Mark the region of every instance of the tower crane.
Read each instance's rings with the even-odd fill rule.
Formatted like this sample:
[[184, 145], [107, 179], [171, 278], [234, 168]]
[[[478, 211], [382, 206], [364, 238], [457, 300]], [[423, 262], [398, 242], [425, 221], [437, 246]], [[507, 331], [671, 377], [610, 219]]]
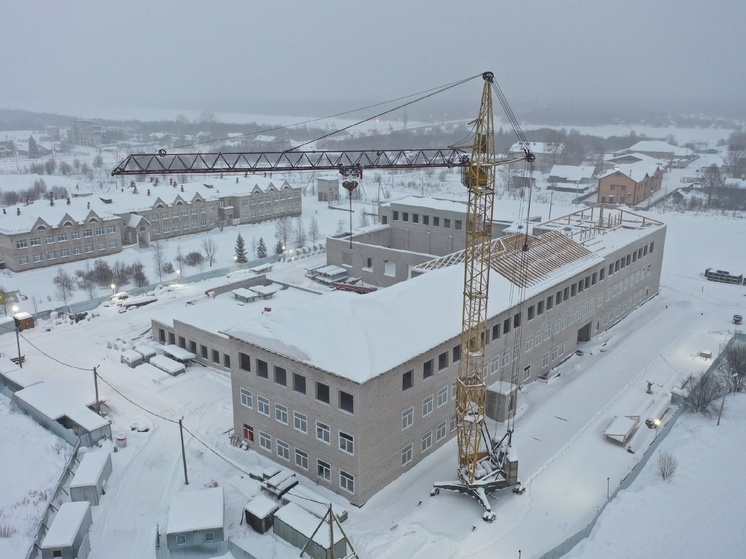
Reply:
[[[292, 149], [280, 152], [188, 153], [169, 154], [164, 149], [154, 153], [129, 155], [112, 170], [112, 176], [247, 173], [338, 170], [343, 178], [343, 186], [351, 196], [366, 169], [461, 168], [463, 183], [468, 191], [466, 231], [460, 366], [456, 387], [456, 411], [458, 454], [457, 480], [435, 483], [431, 495], [438, 494], [441, 489], [467, 494], [477, 499], [486, 510], [482, 518], [488, 522], [496, 519], [487, 497], [495, 490], [518, 485], [517, 462], [510, 454], [512, 430], [508, 430], [499, 442], [493, 438], [486, 426], [486, 386], [482, 378], [487, 330], [487, 309], [492, 249], [492, 226], [497, 166], [519, 162], [532, 162], [534, 157], [502, 92], [495, 82], [493, 72], [483, 72], [484, 83], [478, 116], [473, 122], [473, 143], [465, 146], [455, 146], [443, 149], [298, 151]], [[494, 136], [493, 89], [521, 142], [523, 152], [515, 156], [497, 156]]]

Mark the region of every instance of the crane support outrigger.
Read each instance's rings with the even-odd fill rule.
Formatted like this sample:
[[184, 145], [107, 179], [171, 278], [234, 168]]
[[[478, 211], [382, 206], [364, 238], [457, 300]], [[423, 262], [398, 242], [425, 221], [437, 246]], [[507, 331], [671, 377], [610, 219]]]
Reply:
[[[534, 158], [513, 114], [491, 71], [481, 74], [484, 83], [479, 113], [474, 122], [474, 139], [472, 145], [439, 149], [375, 150], [289, 150], [278, 152], [186, 153], [168, 154], [163, 148], [156, 153], [128, 155], [112, 172], [112, 176], [252, 173], [336, 170], [343, 176], [343, 186], [351, 194], [362, 178], [364, 169], [462, 168], [462, 183], [468, 190], [460, 366], [456, 387], [456, 411], [458, 450], [458, 473], [456, 481], [434, 483], [432, 496], [442, 489], [467, 494], [477, 499], [487, 511], [482, 516], [487, 522], [496, 519], [487, 497], [494, 491], [512, 486], [516, 492], [522, 492], [517, 475], [517, 461], [511, 455], [512, 429], [498, 441], [492, 437], [485, 422], [486, 388], [482, 378], [487, 330], [487, 308], [491, 259], [493, 209], [497, 166], [520, 162], [532, 163]], [[492, 97], [493, 87], [522, 146], [523, 153], [514, 156], [496, 157]]]

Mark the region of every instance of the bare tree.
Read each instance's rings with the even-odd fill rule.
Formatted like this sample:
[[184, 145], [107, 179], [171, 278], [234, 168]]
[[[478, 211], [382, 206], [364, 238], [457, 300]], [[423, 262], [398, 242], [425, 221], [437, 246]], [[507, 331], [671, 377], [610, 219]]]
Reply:
[[320, 230], [318, 220], [315, 215], [311, 217], [308, 229], [308, 235], [311, 243], [315, 245], [320, 236]]
[[216, 260], [215, 256], [218, 248], [213, 238], [204, 238], [201, 243], [201, 248], [205, 254], [205, 258], [209, 265], [209, 267], [212, 267]]
[[702, 175], [702, 187], [707, 194], [707, 206], [711, 205], [712, 196], [714, 191], [723, 187], [725, 183], [718, 166], [713, 164], [703, 170]]
[[364, 209], [361, 209], [359, 216], [359, 226], [362, 227], [367, 227], [369, 224], [369, 219], [367, 214], [366, 214]]
[[0, 285], [0, 306], [3, 310], [3, 314], [7, 316], [10, 305], [9, 297], [10, 293], [6, 291], [4, 287]]
[[252, 259], [258, 258], [257, 257], [257, 252], [258, 244], [257, 237], [253, 236], [250, 244], [252, 255]]
[[731, 175], [735, 178], [740, 178], [744, 164], [746, 161], [746, 147], [742, 144], [730, 144], [727, 151], [724, 156], [724, 163], [731, 170]]
[[153, 262], [156, 268], [158, 274], [159, 282], [160, 284], [162, 281], [163, 267], [165, 263], [164, 261], [165, 257], [162, 246], [159, 241], [155, 241], [152, 245], [153, 253]]
[[718, 407], [716, 401], [722, 394], [722, 388], [719, 379], [713, 374], [705, 372], [696, 378], [690, 378], [691, 387], [689, 396], [686, 401], [686, 405], [691, 411], [705, 415], [709, 417], [715, 415]]
[[294, 245], [299, 248], [303, 247], [306, 243], [307, 237], [304, 224], [302, 219], [300, 216], [296, 218], [292, 232]]
[[668, 452], [661, 452], [658, 456], [656, 471], [657, 474], [664, 480], [671, 478], [676, 472], [678, 465], [677, 459], [673, 455]]
[[292, 220], [288, 217], [284, 217], [277, 220], [275, 224], [275, 237], [277, 241], [281, 243], [284, 247], [288, 247], [288, 239], [289, 239], [292, 227]]
[[68, 306], [68, 304], [76, 287], [75, 281], [73, 277], [61, 268], [59, 268], [57, 275], [52, 279], [56, 287], [56, 293], [57, 299], [62, 301], [64, 306]]
[[724, 354], [725, 372], [729, 380], [730, 389], [737, 392], [741, 392], [746, 390], [746, 343], [736, 342], [735, 340], [725, 348]]

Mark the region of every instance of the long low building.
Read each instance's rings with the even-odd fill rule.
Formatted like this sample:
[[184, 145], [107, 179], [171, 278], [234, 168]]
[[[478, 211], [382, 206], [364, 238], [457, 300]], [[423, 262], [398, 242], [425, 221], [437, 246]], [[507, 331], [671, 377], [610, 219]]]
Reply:
[[[462, 251], [426, 261], [413, 270], [411, 279], [366, 295], [341, 292], [314, 295], [290, 288], [277, 294], [269, 311], [258, 302], [239, 306], [229, 293], [210, 301], [216, 311], [185, 309], [180, 316], [153, 321], [154, 339], [175, 340], [183, 347], [199, 347], [197, 358], [232, 372], [234, 431], [252, 449], [345, 496], [352, 504], [363, 505], [371, 496], [455, 436], [455, 381], [458, 375], [463, 285]], [[513, 235], [493, 240], [493, 272], [490, 279], [485, 383], [490, 387], [490, 415], [500, 422], [512, 417], [519, 386], [546, 376], [584, 342], [602, 333], [658, 292], [666, 228], [661, 222], [620, 209], [595, 207], [534, 226], [531, 236]]]

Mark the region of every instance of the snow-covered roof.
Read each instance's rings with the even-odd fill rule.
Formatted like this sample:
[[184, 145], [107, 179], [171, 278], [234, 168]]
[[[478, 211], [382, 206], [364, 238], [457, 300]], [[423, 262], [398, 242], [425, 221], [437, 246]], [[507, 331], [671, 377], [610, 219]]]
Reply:
[[259, 494], [252, 498], [245, 506], [245, 510], [257, 518], [265, 518], [277, 510], [280, 505], [275, 501], [262, 494]]
[[224, 496], [222, 486], [183, 492], [175, 494], [169, 508], [167, 530], [167, 534], [175, 534], [224, 527]]
[[177, 374], [185, 370], [185, 366], [182, 364], [164, 355], [156, 355], [150, 359], [149, 363], [161, 370], [173, 374]]
[[687, 157], [692, 154], [691, 149], [671, 145], [664, 141], [656, 140], [644, 140], [638, 142], [626, 150], [628, 152], [655, 153], [663, 153], [670, 154], [675, 157]]
[[[317, 531], [316, 530], [320, 523], [320, 519], [303, 509], [293, 502], [289, 502], [278, 510], [275, 514], [275, 519], [280, 520], [300, 533], [308, 539], [313, 535], [312, 540], [327, 550], [331, 547], [329, 530], [322, 529]], [[335, 544], [345, 539], [340, 530], [334, 530], [334, 544]]]
[[188, 360], [193, 359], [197, 356], [195, 354], [177, 345], [173, 344], [167, 344], [161, 348], [163, 352], [169, 356], [173, 357], [180, 360]]
[[86, 501], [79, 502], [66, 502], [62, 504], [54, 518], [49, 530], [41, 543], [41, 547], [46, 549], [57, 548], [63, 548], [72, 546], [84, 520], [90, 508], [90, 503]]
[[590, 166], [557, 165], [556, 165], [554, 165], [550, 171], [548, 176], [561, 178], [569, 182], [579, 182], [582, 180], [587, 180], [591, 178], [594, 171], [594, 167]]
[[70, 485], [71, 488], [80, 487], [86, 487], [95, 485], [100, 481], [102, 473], [111, 456], [108, 449], [98, 449], [100, 450], [90, 451], [85, 453], [76, 471], [73, 479]]
[[74, 383], [67, 382], [57, 377], [28, 387], [15, 393], [16, 397], [32, 406], [52, 419], [58, 419], [64, 416], [70, 417], [70, 413], [79, 408], [83, 408], [90, 412], [88, 407], [96, 403], [93, 387], [86, 389]]
[[639, 162], [646, 162], [650, 164], [656, 164], [660, 166], [665, 166], [663, 162], [658, 159], [645, 154], [632, 152], [628, 152], [621, 155], [617, 154], [611, 154], [604, 160], [610, 163], [626, 164], [623, 162], [628, 161], [628, 164]]
[[612, 175], [616, 173], [620, 173], [629, 177], [636, 182], [640, 182], [647, 176], [652, 177], [660, 167], [657, 163], [652, 163], [645, 161], [624, 165], [619, 165], [613, 169], [607, 171], [599, 176], [599, 179]]

